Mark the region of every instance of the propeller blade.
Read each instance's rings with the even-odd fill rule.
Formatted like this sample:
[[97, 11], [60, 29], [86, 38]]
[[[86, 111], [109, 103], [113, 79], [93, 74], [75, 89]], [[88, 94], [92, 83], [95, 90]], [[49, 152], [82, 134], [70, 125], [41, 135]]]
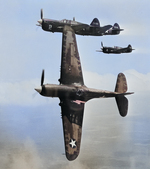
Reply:
[[41, 19], [43, 19], [43, 9], [41, 9]]
[[44, 70], [42, 70], [41, 83], [41, 87], [43, 85], [44, 81]]

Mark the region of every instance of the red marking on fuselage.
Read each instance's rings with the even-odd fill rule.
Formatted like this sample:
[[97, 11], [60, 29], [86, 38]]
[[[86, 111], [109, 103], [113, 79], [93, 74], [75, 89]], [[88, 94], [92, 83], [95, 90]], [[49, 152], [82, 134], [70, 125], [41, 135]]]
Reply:
[[77, 100], [73, 101], [73, 102], [78, 104], [85, 103], [87, 103], [85, 101]]

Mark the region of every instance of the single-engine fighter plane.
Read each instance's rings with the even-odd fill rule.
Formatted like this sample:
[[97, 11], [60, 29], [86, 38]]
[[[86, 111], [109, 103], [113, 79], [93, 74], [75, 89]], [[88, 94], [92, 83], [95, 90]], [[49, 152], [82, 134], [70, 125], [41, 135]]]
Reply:
[[123, 29], [120, 29], [120, 26], [116, 23], [115, 22], [114, 26], [110, 25], [108, 25], [101, 27], [100, 24], [99, 20], [96, 18], [94, 18], [90, 25], [82, 23], [75, 21], [75, 18], [72, 19], [74, 20], [69, 20], [65, 19], [61, 20], [55, 20], [43, 18], [43, 11], [41, 8], [41, 18], [38, 22], [37, 26], [41, 26], [43, 30], [51, 32], [63, 32], [63, 29], [65, 25], [71, 26], [75, 33], [79, 35], [88, 35], [95, 36], [112, 35], [116, 35], [120, 33]]
[[128, 101], [125, 96], [133, 93], [126, 93], [127, 89], [127, 84], [126, 79], [123, 73], [120, 73], [118, 76], [116, 86], [114, 92], [103, 90], [98, 90], [86, 87], [84, 83], [82, 72], [80, 59], [78, 51], [76, 39], [74, 31], [70, 26], [64, 26], [63, 32], [62, 43], [62, 50], [61, 67], [60, 80], [59, 78], [60, 85], [52, 84], [44, 84], [44, 71], [42, 72], [41, 81], [41, 85], [39, 88], [35, 88], [36, 91], [43, 96], [50, 97], [59, 97], [60, 101], [59, 105], [61, 106], [61, 110], [63, 127], [64, 134], [65, 152], [67, 159], [71, 161], [72, 160], [76, 159], [79, 154], [80, 148], [82, 129], [82, 124], [84, 112], [84, 107], [85, 103], [91, 99], [96, 98], [100, 98], [115, 97], [118, 107], [121, 116], [126, 116], [128, 108]]
[[126, 47], [124, 48], [116, 46], [112, 47], [107, 47], [103, 46], [103, 44], [101, 41], [101, 46], [102, 46], [101, 50], [97, 50], [97, 52], [101, 52], [109, 54], [111, 53], [114, 54], [129, 53], [133, 52], [131, 51], [136, 49], [132, 49], [132, 47], [130, 44]]

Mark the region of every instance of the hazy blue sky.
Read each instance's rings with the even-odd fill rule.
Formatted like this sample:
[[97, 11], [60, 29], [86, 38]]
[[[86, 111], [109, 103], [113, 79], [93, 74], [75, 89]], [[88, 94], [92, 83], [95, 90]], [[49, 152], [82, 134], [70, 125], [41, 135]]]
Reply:
[[[149, 132], [150, 124], [149, 106], [150, 94], [150, 55], [150, 36], [149, 32], [150, 28], [149, 16], [150, 0], [126, 0], [118, 1], [103, 0], [81, 1], [77, 0], [39, 1], [26, 1], [18, 0], [10, 1], [0, 1], [0, 19], [1, 23], [0, 30], [0, 101], [0, 168], [15, 169], [25, 169], [29, 168], [36, 169], [64, 168], [83, 169], [95, 168], [106, 169], [120, 169], [149, 168], [150, 164], [149, 160], [150, 156], [150, 136]], [[43, 8], [45, 18], [58, 19], [71, 19], [75, 17], [77, 21], [89, 24], [96, 17], [99, 19], [101, 26], [109, 24], [119, 23], [120, 27], [125, 30], [116, 36], [89, 37], [91, 36], [77, 36], [78, 49], [80, 55], [85, 84], [89, 87], [111, 90], [113, 91], [115, 87], [116, 79], [118, 73], [122, 72], [126, 75], [128, 84], [128, 89], [135, 92], [133, 96], [128, 96], [129, 104], [129, 109], [128, 116], [124, 118], [120, 117], [114, 99], [96, 99], [88, 102], [85, 107], [83, 127], [83, 135], [81, 143], [81, 151], [78, 159], [73, 162], [68, 162], [64, 155], [64, 146], [62, 126], [59, 103], [59, 99], [45, 98], [35, 93], [34, 88], [40, 85], [40, 78], [42, 69], [45, 69], [45, 83], [53, 83], [58, 84], [58, 80], [60, 76], [62, 34], [45, 32], [40, 27], [35, 26], [40, 17], [40, 9]], [[130, 43], [135, 50], [131, 54], [109, 55], [96, 52], [100, 47], [101, 40], [107, 46], [120, 46], [125, 47]]]

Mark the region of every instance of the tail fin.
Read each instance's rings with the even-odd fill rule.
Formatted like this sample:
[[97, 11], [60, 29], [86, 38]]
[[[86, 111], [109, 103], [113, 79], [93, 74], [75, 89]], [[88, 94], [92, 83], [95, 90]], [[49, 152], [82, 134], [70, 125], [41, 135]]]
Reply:
[[118, 23], [115, 23], [113, 27], [115, 29], [120, 29], [120, 27]]
[[129, 43], [128, 47], [127, 47], [129, 52], [133, 52], [131, 51], [136, 49], [133, 49], [131, 45]]
[[115, 35], [120, 34], [120, 31], [123, 31], [123, 29], [120, 29], [120, 27], [118, 23], [115, 23], [112, 29], [112, 34]]
[[96, 27], [100, 27], [100, 23], [98, 19], [96, 18], [94, 18], [90, 25]]
[[[119, 112], [122, 117], [125, 117], [127, 115], [128, 107], [128, 99], [123, 95], [119, 95], [115, 97]], [[127, 84], [125, 75], [123, 73], [119, 73], [117, 79], [115, 90], [115, 92], [121, 93], [125, 93], [127, 90]]]
[[132, 47], [129, 43], [128, 48], [131, 48], [132, 50]]

